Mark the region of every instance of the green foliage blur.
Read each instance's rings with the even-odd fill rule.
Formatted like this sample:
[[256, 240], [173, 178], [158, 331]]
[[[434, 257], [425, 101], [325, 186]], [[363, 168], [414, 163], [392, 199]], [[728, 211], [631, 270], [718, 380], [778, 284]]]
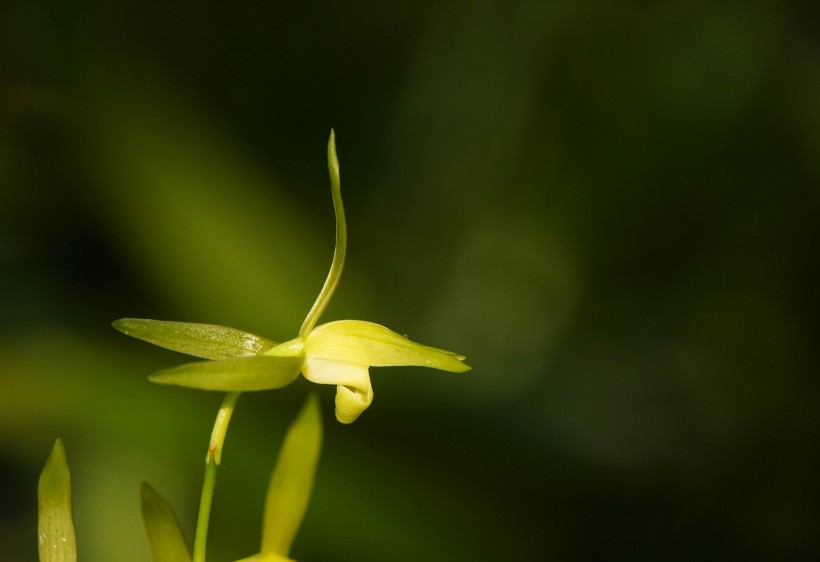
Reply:
[[[820, 556], [818, 354], [820, 205], [820, 51], [816, 7], [808, 2], [457, 0], [438, 2], [75, 2], [5, 0], [0, 6], [0, 562], [36, 560], [37, 476], [56, 437], [63, 437], [71, 470], [80, 560], [148, 561], [139, 515], [139, 482], [146, 480], [173, 504], [191, 540], [210, 427], [222, 395], [150, 385], [145, 375], [187, 359], [117, 334], [108, 324], [118, 317], [142, 317], [229, 325], [280, 341], [295, 334], [325, 277], [333, 249], [333, 214], [324, 155], [328, 132], [335, 127], [349, 228], [349, 256], [341, 286], [322, 321], [350, 318], [379, 322], [422, 342], [463, 353], [474, 370], [463, 375], [414, 368], [372, 369], [376, 399], [369, 410], [349, 428], [332, 421], [334, 387], [320, 388], [327, 433], [314, 495], [291, 555], [302, 562], [541, 560], [804, 560]], [[312, 385], [301, 379], [286, 389], [243, 396], [228, 436], [216, 491], [209, 555], [215, 561], [257, 553], [266, 484], [284, 433]]]

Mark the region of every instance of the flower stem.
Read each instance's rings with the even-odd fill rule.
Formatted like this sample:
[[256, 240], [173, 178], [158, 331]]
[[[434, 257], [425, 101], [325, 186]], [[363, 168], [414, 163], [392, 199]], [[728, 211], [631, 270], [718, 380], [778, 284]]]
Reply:
[[192, 562], [205, 562], [206, 556], [206, 546], [210, 514], [216, 480], [217, 470], [221, 460], [221, 454], [228, 426], [236, 404], [242, 392], [230, 392], [225, 397], [217, 415], [213, 429], [206, 457], [206, 467], [202, 491], [194, 545], [193, 558]]
[[307, 336], [313, 328], [324, 311], [339, 282], [345, 261], [347, 232], [343, 205], [340, 190], [339, 164], [336, 152], [335, 132], [331, 130], [328, 146], [328, 166], [335, 212], [336, 224], [336, 239], [333, 259], [328, 276], [320, 293], [300, 328], [299, 336], [303, 338]]

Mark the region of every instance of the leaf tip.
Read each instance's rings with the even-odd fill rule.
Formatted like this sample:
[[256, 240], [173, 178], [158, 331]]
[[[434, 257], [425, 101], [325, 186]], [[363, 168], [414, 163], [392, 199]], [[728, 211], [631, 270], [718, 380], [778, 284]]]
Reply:
[[338, 185], [339, 181], [339, 163], [337, 155], [335, 133], [334, 129], [331, 130], [328, 142], [328, 166], [330, 173], [330, 177], [334, 184]]
[[164, 373], [164, 371], [160, 371], [158, 372], [152, 373], [147, 376], [148, 381], [152, 383], [159, 384], [167, 385], [169, 384], [173, 384]]
[[40, 477], [40, 483], [42, 487], [44, 482], [58, 474], [64, 473], [68, 474], [68, 468], [64, 444], [60, 438], [57, 438], [48, 457]]
[[318, 417], [320, 422], [321, 420], [320, 398], [318, 393], [314, 391], [311, 391], [308, 396], [307, 400], [303, 406], [303, 411], [307, 415]]
[[147, 482], [143, 481], [140, 485], [140, 497], [143, 502], [147, 499], [151, 498], [157, 494], [152, 487]]
[[52, 449], [52, 455], [58, 455], [65, 459], [65, 448], [62, 439], [58, 437], [56, 439]]

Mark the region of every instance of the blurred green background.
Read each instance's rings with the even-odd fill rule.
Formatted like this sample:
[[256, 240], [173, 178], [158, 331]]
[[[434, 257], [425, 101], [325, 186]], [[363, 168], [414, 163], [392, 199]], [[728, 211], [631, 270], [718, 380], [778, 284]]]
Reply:
[[[150, 385], [144, 375], [187, 359], [124, 337], [108, 326], [113, 319], [129, 316], [224, 324], [282, 341], [295, 335], [326, 275], [333, 249], [333, 215], [324, 157], [329, 128], [336, 128], [350, 235], [345, 279], [322, 320], [353, 318], [380, 322], [419, 341], [464, 353], [475, 370], [463, 376], [416, 368], [373, 369], [374, 405], [349, 428], [332, 420], [334, 388], [321, 387], [327, 439], [312, 503], [292, 554], [299, 561], [652, 560], [808, 560], [820, 555], [820, 501], [817, 400], [820, 156], [820, 41], [813, 2], [607, 2], [458, 0], [442, 2], [74, 2], [5, 0], [0, 7], [0, 561], [36, 559], [36, 481], [55, 437], [64, 438], [71, 467], [81, 560], [147, 561], [138, 512], [138, 483], [146, 479], [175, 506], [191, 538], [207, 439], [221, 395]], [[264, 490], [285, 428], [312, 385], [301, 379], [288, 389], [245, 395], [233, 421], [218, 482], [209, 552], [212, 560], [231, 560], [257, 551]]]

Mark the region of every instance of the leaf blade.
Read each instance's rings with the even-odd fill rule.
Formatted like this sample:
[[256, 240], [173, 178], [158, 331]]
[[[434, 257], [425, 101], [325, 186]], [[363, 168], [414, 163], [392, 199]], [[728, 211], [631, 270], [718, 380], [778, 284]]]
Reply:
[[76, 538], [72, 515], [70, 474], [62, 441], [57, 439], [40, 476], [38, 484], [38, 545], [40, 562], [76, 562]]
[[149, 547], [152, 562], [191, 562], [191, 554], [178, 521], [170, 505], [148, 484], [143, 482], [141, 488], [141, 513], [144, 530]]
[[265, 503], [261, 549], [262, 554], [272, 554], [288, 557], [291, 546], [301, 524], [311, 496], [323, 438], [322, 419], [317, 394], [311, 393], [294, 421], [290, 425], [270, 480]]
[[209, 324], [190, 323], [147, 319], [123, 318], [113, 322], [112, 327], [127, 335], [167, 349], [206, 359], [224, 359], [236, 357], [248, 357], [258, 355], [275, 346], [277, 342], [233, 328]]

